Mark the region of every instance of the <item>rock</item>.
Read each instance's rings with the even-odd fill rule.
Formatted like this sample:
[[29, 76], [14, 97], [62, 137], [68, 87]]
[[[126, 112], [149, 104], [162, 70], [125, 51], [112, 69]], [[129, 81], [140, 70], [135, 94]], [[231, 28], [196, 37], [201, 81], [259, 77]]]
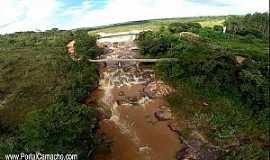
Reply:
[[113, 46], [114, 48], [118, 48], [119, 44], [118, 42], [113, 42]]
[[251, 143], [251, 141], [249, 137], [239, 137], [238, 140], [239, 145], [245, 145]]
[[139, 100], [135, 97], [128, 97], [128, 100], [133, 103], [137, 102]]
[[191, 159], [192, 157], [190, 155], [190, 149], [186, 146], [183, 147], [183, 148], [176, 153], [176, 159], [179, 160], [193, 160]]
[[175, 122], [171, 122], [173, 123], [169, 123], [168, 126], [170, 130], [179, 134], [180, 134], [180, 128], [179, 128], [177, 123]]
[[205, 160], [216, 160], [220, 159], [220, 157], [223, 153], [221, 151], [214, 148], [209, 148], [207, 149], [202, 149], [198, 156], [198, 159]]
[[140, 105], [144, 105], [146, 102], [150, 100], [149, 97], [145, 96], [142, 97], [142, 98], [138, 100], [138, 102]]
[[207, 102], [203, 102], [203, 106], [208, 106], [209, 104]]
[[189, 154], [185, 154], [189, 156], [193, 156], [193, 158], [200, 160], [215, 160], [220, 159], [220, 158], [223, 154], [226, 151], [224, 150], [218, 146], [215, 146], [208, 142], [203, 136], [203, 135], [196, 131], [193, 131], [191, 135], [190, 136], [188, 144], [189, 144]]
[[108, 119], [109, 118], [109, 114], [108, 116], [103, 108], [98, 108], [97, 111], [98, 109], [97, 116], [98, 121], [103, 121], [101, 120]]
[[174, 91], [173, 90], [170, 86], [166, 85], [164, 82], [160, 81], [155, 81], [150, 83], [144, 88], [144, 92], [151, 98], [155, 98], [169, 95], [169, 94]]
[[139, 152], [146, 154], [150, 154], [150, 153], [152, 149], [150, 147], [146, 146], [141, 146], [143, 147], [139, 147]]
[[124, 96], [125, 95], [123, 91], [120, 91], [118, 95], [120, 96]]
[[146, 118], [146, 122], [151, 123], [153, 125], [157, 123], [158, 122], [154, 116], [150, 115], [146, 115], [145, 118]]
[[192, 146], [194, 147], [198, 147], [198, 148], [204, 144], [209, 144], [209, 143], [202, 134], [197, 131], [192, 131], [191, 136], [192, 140], [191, 141]]
[[241, 56], [235, 56], [236, 63], [239, 64], [243, 64], [243, 62], [244, 62], [246, 58]]
[[156, 118], [160, 121], [162, 121], [171, 120], [172, 118], [172, 114], [170, 110], [164, 110], [166, 111], [159, 110], [161, 111], [156, 111], [154, 114]]
[[165, 110], [169, 107], [165, 106], [160, 106], [160, 108], [159, 106], [160, 110], [164, 111]]
[[124, 99], [120, 99], [122, 100], [116, 100], [116, 102], [118, 105], [125, 106], [132, 106], [135, 104], [133, 103], [132, 103]]

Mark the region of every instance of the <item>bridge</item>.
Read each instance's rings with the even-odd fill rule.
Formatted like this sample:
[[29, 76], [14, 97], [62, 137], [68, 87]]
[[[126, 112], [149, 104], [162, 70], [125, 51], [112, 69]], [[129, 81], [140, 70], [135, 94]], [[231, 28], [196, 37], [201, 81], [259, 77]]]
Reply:
[[121, 33], [113, 34], [107, 34], [99, 33], [99, 37], [100, 39], [103, 38], [110, 38], [114, 37], [127, 36], [135, 36], [139, 34], [141, 32], [119, 32]]
[[89, 62], [95, 63], [99, 63], [114, 62], [136, 62], [141, 63], [139, 62], [146, 63], [154, 63], [162, 61], [179, 61], [175, 58], [168, 58], [152, 59], [125, 59], [113, 58], [111, 59], [96, 59], [98, 60], [89, 59]]
[[96, 33], [99, 35], [99, 39], [108, 38], [118, 37], [127, 36], [136, 36], [140, 34], [140, 33], [146, 31], [150, 31], [148, 30], [132, 30], [134, 31], [124, 32], [108, 33], [102, 33], [104, 32]]

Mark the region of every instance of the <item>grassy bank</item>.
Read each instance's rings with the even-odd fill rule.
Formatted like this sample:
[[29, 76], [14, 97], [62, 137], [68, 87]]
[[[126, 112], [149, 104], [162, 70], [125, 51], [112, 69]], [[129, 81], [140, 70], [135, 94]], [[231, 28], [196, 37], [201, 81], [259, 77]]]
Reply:
[[[230, 150], [219, 159], [245, 159], [249, 160], [260, 159], [268, 159], [269, 135], [269, 78], [268, 47], [269, 43], [267, 37], [262, 36], [268, 31], [257, 30], [254, 28], [249, 29], [239, 26], [243, 31], [240, 30], [236, 32], [247, 34], [237, 34], [233, 31], [226, 34], [222, 34], [222, 27], [206, 28], [197, 23], [174, 23], [166, 29], [152, 32], [150, 31], [142, 33], [137, 40], [142, 56], [158, 58], [165, 57], [170, 57], [177, 58], [179, 62], [169, 62], [158, 63], [155, 67], [156, 71], [164, 81], [168, 82], [176, 89], [176, 93], [166, 98], [175, 111], [179, 123], [182, 129], [182, 135], [189, 139], [193, 131], [198, 131], [211, 143], [223, 149]], [[246, 22], [243, 20], [243, 27]]]
[[[87, 155], [93, 151], [101, 139], [95, 135], [96, 111], [91, 107], [84, 105], [83, 101], [86, 97], [98, 84], [98, 76], [95, 65], [84, 62], [76, 63], [71, 59], [66, 51], [65, 44], [73, 37], [71, 32], [50, 31], [46, 33], [17, 33], [0, 37], [1, 46], [0, 55], [0, 153], [0, 160], [6, 154], [23, 152], [28, 153], [40, 152], [47, 153], [71, 153], [78, 154], [80, 159], [87, 159]], [[90, 44], [95, 46], [95, 43]]]

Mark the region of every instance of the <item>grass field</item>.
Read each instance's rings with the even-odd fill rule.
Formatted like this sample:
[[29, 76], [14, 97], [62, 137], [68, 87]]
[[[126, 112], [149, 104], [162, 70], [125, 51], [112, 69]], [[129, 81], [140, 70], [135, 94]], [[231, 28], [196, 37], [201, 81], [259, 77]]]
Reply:
[[163, 26], [165, 27], [169, 25], [170, 23], [179, 22], [196, 22], [200, 23], [203, 27], [212, 27], [215, 25], [223, 25], [223, 21], [224, 22], [226, 17], [222, 16], [220, 17], [205, 17], [185, 18], [180, 18], [164, 19], [148, 20], [144, 21], [132, 22], [125, 23], [112, 25], [111, 26], [107, 26], [95, 29], [92, 31], [90, 31], [90, 33], [94, 33], [103, 32], [107, 33], [120, 32], [125, 32], [133, 30], [156, 30], [161, 29], [159, 28]]
[[[3, 128], [8, 126], [16, 129], [23, 120], [26, 114], [30, 111], [45, 107], [50, 104], [55, 102], [56, 98], [61, 95], [68, 96], [72, 94], [72, 87], [77, 83], [90, 85], [87, 83], [95, 81], [95, 68], [92, 67], [93, 70], [83, 74], [83, 69], [75, 69], [77, 65], [72, 63], [74, 63], [62, 48], [42, 48], [38, 49], [32, 48], [21, 49], [4, 51], [0, 51], [0, 99], [2, 103], [0, 105], [0, 121], [6, 124], [1, 124]], [[90, 78], [85, 79], [85, 76], [89, 76], [91, 74]]]

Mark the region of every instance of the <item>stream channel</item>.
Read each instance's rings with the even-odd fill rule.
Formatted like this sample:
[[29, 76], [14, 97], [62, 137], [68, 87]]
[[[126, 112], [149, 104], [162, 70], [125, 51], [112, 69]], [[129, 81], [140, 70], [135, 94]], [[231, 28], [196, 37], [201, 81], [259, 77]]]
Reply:
[[[174, 91], [156, 76], [151, 66], [154, 64], [139, 64], [135, 62], [106, 62], [106, 64], [100, 64], [99, 70], [100, 74], [100, 80], [98, 88], [89, 96], [89, 101], [96, 101], [101, 111], [108, 114], [103, 115], [99, 125], [98, 133], [105, 135], [113, 139], [112, 152], [107, 155], [97, 155], [95, 160], [174, 160], [177, 152], [181, 149], [182, 145], [177, 134], [171, 130], [171, 126], [176, 125], [174, 121], [173, 114], [169, 106], [164, 97]], [[119, 58], [127, 59], [139, 57], [133, 37], [122, 37], [99, 39], [98, 45], [103, 46], [107, 52], [98, 58], [102, 59]]]

